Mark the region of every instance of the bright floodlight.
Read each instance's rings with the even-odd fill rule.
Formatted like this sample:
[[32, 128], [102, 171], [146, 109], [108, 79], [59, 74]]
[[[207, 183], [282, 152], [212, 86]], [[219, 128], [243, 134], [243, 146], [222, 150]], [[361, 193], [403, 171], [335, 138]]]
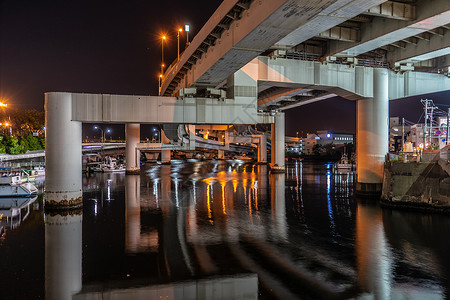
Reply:
[[185, 31], [188, 32], [189, 32], [190, 26], [189, 25], [185, 25]]

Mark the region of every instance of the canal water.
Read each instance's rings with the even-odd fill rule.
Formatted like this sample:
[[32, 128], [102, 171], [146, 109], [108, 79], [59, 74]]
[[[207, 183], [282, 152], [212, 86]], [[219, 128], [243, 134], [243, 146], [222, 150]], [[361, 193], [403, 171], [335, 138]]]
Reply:
[[[44, 213], [42, 195], [17, 210], [7, 199], [0, 200], [2, 215], [0, 246], [0, 299], [443, 299], [450, 297], [450, 218], [446, 216], [404, 212], [380, 208], [372, 202], [356, 198], [354, 194], [356, 175], [352, 172], [338, 173], [331, 163], [296, 162], [288, 164], [286, 174], [268, 174], [267, 166], [247, 164], [237, 161], [172, 161], [172, 165], [144, 165], [140, 175], [106, 174], [83, 175], [83, 209], [62, 215]], [[4, 218], [11, 213], [16, 214], [13, 218]]]

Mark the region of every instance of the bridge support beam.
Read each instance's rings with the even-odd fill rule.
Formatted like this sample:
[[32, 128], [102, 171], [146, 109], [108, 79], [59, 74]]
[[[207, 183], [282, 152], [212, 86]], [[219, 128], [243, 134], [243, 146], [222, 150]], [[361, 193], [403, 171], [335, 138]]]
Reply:
[[[171, 160], [171, 150], [161, 150], [161, 164], [170, 164]], [[166, 144], [170, 143], [170, 141], [165, 134], [163, 130], [161, 130], [161, 142]]]
[[358, 178], [356, 188], [357, 193], [363, 195], [376, 195], [381, 193], [383, 177], [383, 172], [385, 157], [388, 152], [388, 137], [389, 139], [388, 126], [389, 117], [388, 110], [388, 69], [375, 68], [373, 76], [373, 98], [369, 99], [358, 100], [357, 105], [357, 145], [356, 149], [357, 155], [357, 174]]
[[257, 162], [261, 164], [266, 164], [267, 162], [267, 139], [265, 135], [260, 135], [259, 138], [259, 142], [257, 146], [258, 157], [257, 158]]
[[281, 112], [275, 113], [275, 123], [271, 125], [271, 173], [285, 173], [285, 114]]
[[126, 174], [140, 174], [140, 157], [138, 157], [137, 145], [140, 141], [140, 124], [132, 123], [126, 123], [125, 126], [126, 150]]
[[[228, 132], [226, 131], [224, 131], [223, 134], [220, 134], [219, 132], [219, 141], [227, 145], [227, 143], [228, 135], [227, 137]], [[219, 150], [218, 151], [217, 158], [220, 159], [225, 159], [225, 150], [221, 149]]]
[[82, 206], [82, 122], [72, 121], [72, 93], [45, 93], [45, 117], [46, 135], [45, 139], [46, 145], [45, 157], [46, 163], [46, 169], [45, 192], [46, 196], [45, 205], [46, 209], [69, 209]]

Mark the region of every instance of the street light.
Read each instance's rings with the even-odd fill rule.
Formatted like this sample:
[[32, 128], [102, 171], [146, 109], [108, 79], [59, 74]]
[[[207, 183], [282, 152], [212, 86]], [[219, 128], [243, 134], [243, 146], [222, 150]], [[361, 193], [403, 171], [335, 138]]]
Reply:
[[154, 135], [158, 137], [158, 143], [160, 143], [161, 139], [159, 132], [156, 128], [154, 128], [153, 127]]
[[166, 37], [164, 34], [161, 38], [162, 54], [161, 70], [161, 73], [164, 73], [164, 66], [165, 68], [164, 61], [164, 42], [166, 38]]
[[188, 35], [190, 30], [190, 26], [187, 24], [185, 25], [186, 39], [186, 46], [190, 45], [189, 44], [189, 40]]
[[97, 126], [94, 126], [95, 131], [96, 130], [99, 129], [101, 132], [101, 142], [103, 145], [104, 141], [104, 133], [103, 129]]
[[159, 90], [158, 94], [160, 97], [161, 91], [161, 87], [162, 79], [163, 75], [161, 73], [159, 76]]
[[[7, 122], [3, 125], [7, 127], [9, 126], [10, 128], [10, 134], [12, 137], [12, 128], [11, 124], [8, 124]], [[5, 108], [7, 107], [7, 103], [1, 102], [0, 103], [0, 107]], [[8, 116], [9, 122], [10, 120], [10, 116]], [[5, 112], [4, 115], [6, 116]], [[4, 110], [3, 111], [4, 113]]]
[[111, 129], [107, 129], [106, 132], [110, 134], [110, 142], [112, 140], [111, 133]]
[[179, 37], [181, 31], [182, 33], [183, 29], [181, 28], [179, 28], [177, 32], [177, 37], [178, 53], [178, 57], [177, 61], [179, 61], [180, 48]]

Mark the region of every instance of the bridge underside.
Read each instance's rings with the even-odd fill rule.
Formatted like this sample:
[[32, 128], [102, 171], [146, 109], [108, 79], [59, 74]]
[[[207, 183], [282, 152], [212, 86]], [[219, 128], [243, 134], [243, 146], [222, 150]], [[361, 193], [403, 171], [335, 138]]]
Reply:
[[[373, 73], [376, 68], [342, 64], [324, 63], [309, 61], [280, 58], [258, 57], [241, 69], [258, 81], [258, 108], [265, 110], [284, 110], [337, 96], [340, 96], [349, 100], [357, 100], [369, 98], [373, 98]], [[443, 75], [421, 72], [400, 72], [388, 71], [388, 96], [390, 100], [441, 91], [450, 90], [450, 79]]]

